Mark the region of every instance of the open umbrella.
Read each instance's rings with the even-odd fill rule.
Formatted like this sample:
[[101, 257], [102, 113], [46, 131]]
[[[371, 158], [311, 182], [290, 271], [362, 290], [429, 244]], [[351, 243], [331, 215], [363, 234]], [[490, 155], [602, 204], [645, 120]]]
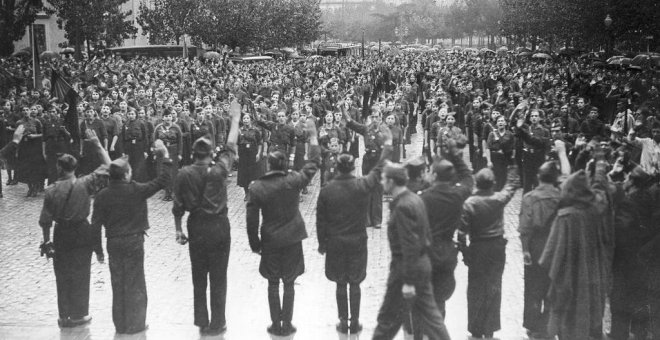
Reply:
[[502, 46], [498, 48], [497, 51], [498, 52], [507, 52], [508, 50], [509, 49], [505, 46]]
[[13, 53], [12, 56], [12, 57], [23, 58], [27, 58], [31, 57], [31, 53], [28, 47], [27, 49], [22, 49]]
[[49, 59], [56, 59], [59, 57], [57, 53], [50, 51], [45, 51], [40, 54], [40, 59], [44, 60]]
[[475, 48], [465, 48], [464, 51], [465, 52], [478, 53], [479, 51]]
[[69, 47], [62, 49], [60, 52], [60, 54], [73, 54], [75, 52], [74, 48]]
[[515, 50], [515, 52], [519, 54], [523, 52], [531, 52], [531, 50], [525, 47], [517, 47]]
[[492, 50], [487, 48], [482, 48], [480, 51], [481, 54], [495, 54], [495, 51]]
[[523, 57], [528, 57], [533, 55], [534, 54], [530, 51], [525, 51], [518, 53], [518, 56]]
[[553, 58], [548, 54], [544, 53], [536, 53], [532, 55], [532, 58], [545, 59], [549, 60]]
[[455, 46], [451, 49], [453, 50], [460, 51], [464, 49], [462, 47], [457, 45], [458, 46]]

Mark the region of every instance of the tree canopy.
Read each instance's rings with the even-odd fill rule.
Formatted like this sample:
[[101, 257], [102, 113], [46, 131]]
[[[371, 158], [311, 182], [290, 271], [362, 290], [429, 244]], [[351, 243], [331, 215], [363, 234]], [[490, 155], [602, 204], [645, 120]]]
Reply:
[[25, 35], [26, 27], [35, 21], [37, 13], [44, 8], [42, 0], [2, 0], [0, 3], [0, 56], [6, 56], [11, 55], [14, 51], [14, 42], [20, 39]]
[[213, 0], [209, 1], [195, 0], [157, 0], [148, 5], [141, 3], [138, 23], [143, 27], [143, 34], [148, 35], [150, 43], [159, 43], [180, 42], [180, 38], [184, 35], [190, 36], [193, 42], [216, 46], [227, 45], [231, 47], [256, 47], [267, 48], [299, 45], [308, 43], [318, 38], [321, 23], [320, 0]]

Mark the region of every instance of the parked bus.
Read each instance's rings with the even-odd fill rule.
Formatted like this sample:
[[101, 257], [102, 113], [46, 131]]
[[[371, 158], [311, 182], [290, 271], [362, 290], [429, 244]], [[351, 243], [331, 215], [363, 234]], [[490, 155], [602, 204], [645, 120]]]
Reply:
[[345, 56], [361, 56], [362, 50], [362, 46], [358, 44], [344, 43], [322, 43], [317, 47], [317, 51], [318, 55], [325, 56], [338, 56], [336, 57]]
[[[149, 57], [183, 57], [183, 50], [184, 46], [176, 45], [149, 45], [147, 46], [119, 47], [109, 48], [104, 51], [107, 54], [118, 56], [124, 59], [130, 59], [138, 56]], [[198, 57], [202, 56], [205, 50], [192, 45], [191, 46], [187, 46], [189, 58]]]

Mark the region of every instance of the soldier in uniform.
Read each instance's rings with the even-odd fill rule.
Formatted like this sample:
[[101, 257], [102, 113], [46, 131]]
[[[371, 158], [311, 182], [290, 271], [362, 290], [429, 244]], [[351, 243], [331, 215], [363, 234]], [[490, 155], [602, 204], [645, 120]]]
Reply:
[[353, 156], [346, 153], [339, 155], [337, 162], [338, 175], [321, 190], [317, 203], [317, 233], [319, 245], [318, 251], [322, 254], [326, 254], [325, 272], [328, 279], [336, 283], [336, 294], [339, 322], [336, 328], [341, 333], [349, 333], [349, 297], [346, 286], [350, 284], [350, 333], [359, 333], [362, 328], [359, 320], [361, 293], [360, 284], [366, 276], [367, 256], [367, 249], [366, 216], [364, 212], [369, 203], [369, 192], [378, 185], [384, 161], [390, 158], [392, 153], [392, 143], [391, 136], [386, 129], [382, 128], [384, 147], [378, 163], [370, 172], [368, 176], [357, 178], [352, 174], [355, 168]]
[[137, 181], [141, 182], [146, 180], [147, 176], [145, 162], [145, 158], [150, 147], [149, 138], [150, 135], [145, 124], [142, 120], [137, 119], [137, 114], [135, 110], [131, 108], [127, 114], [127, 122], [123, 126], [121, 136], [123, 146], [122, 150], [129, 158], [128, 160], [132, 170], [132, 177]]
[[58, 178], [56, 162], [57, 163], [58, 154], [67, 153], [71, 153], [71, 135], [64, 125], [64, 121], [60, 116], [56, 108], [51, 108], [49, 111], [49, 116], [44, 121], [44, 131], [43, 135], [44, 151], [44, 157], [48, 170], [48, 184], [54, 184]]
[[[321, 186], [325, 186], [328, 178], [327, 173], [331, 169], [330, 165], [331, 161], [327, 159], [333, 156], [336, 161], [336, 157], [342, 150], [342, 145], [345, 140], [345, 135], [341, 128], [334, 123], [335, 119], [335, 115], [331, 112], [327, 112], [324, 118], [324, 123], [319, 127], [318, 132], [319, 145], [321, 146], [322, 150], [321, 179]], [[337, 148], [333, 151], [330, 145], [334, 140], [337, 144]]]
[[262, 135], [260, 129], [252, 125], [252, 120], [250, 114], [243, 114], [242, 123], [243, 123], [240, 129], [238, 139], [238, 160], [237, 185], [243, 188], [245, 195], [244, 200], [247, 200], [248, 188], [251, 182], [259, 177], [258, 163], [262, 153]]
[[[86, 130], [93, 130], [100, 141], [104, 149], [107, 150], [108, 146], [108, 140], [107, 131], [104, 124], [100, 120], [96, 118], [96, 113], [93, 108], [90, 108], [85, 111], [83, 120], [80, 125], [80, 135], [85, 135]], [[95, 150], [95, 145], [88, 141], [84, 141], [80, 143], [80, 156], [81, 154], [79, 174], [89, 174], [100, 165], [100, 160], [96, 158], [98, 153]]]
[[[381, 121], [381, 112], [377, 109], [372, 109], [371, 122], [367, 125], [360, 124], [347, 115], [345, 117], [348, 127], [360, 134], [364, 137], [365, 148], [365, 152], [362, 163], [362, 173], [365, 177], [378, 162], [382, 147], [382, 135], [380, 131]], [[367, 212], [367, 227], [380, 228], [382, 221], [382, 212], [383, 190], [382, 186], [375, 186], [370, 195], [370, 203]]]
[[[87, 323], [92, 319], [89, 315], [89, 296], [91, 257], [93, 249], [96, 253], [99, 262], [103, 262], [103, 254], [100, 245], [100, 234], [94, 235], [87, 219], [90, 212], [90, 196], [95, 194], [101, 182], [100, 168], [91, 174], [76, 178], [75, 173], [77, 162], [73, 156], [66, 154], [58, 158], [57, 162], [58, 172], [60, 176], [58, 181], [47, 188], [39, 222], [43, 232], [42, 252], [48, 249], [54, 249], [53, 263], [56, 280], [59, 317], [58, 322], [60, 327], [73, 327]], [[103, 166], [110, 163], [110, 158], [93, 130], [86, 130], [87, 141], [94, 149], [88, 149], [89, 152], [97, 153]], [[53, 225], [55, 221], [52, 244], [50, 231]]]
[[200, 138], [204, 137], [210, 140], [215, 150], [216, 142], [216, 133], [214, 125], [212, 121], [207, 119], [208, 116], [212, 116], [212, 107], [209, 105], [205, 107], [204, 112], [198, 112], [194, 120], [193, 119], [190, 126], [191, 128], [191, 140], [195, 141]]
[[[183, 138], [181, 130], [178, 125], [174, 124], [173, 121], [172, 111], [166, 110], [163, 116], [163, 122], [154, 128], [155, 130], [153, 139], [154, 141], [158, 139], [162, 140], [168, 150], [168, 152], [173, 163], [173, 165], [170, 169], [172, 172], [170, 178], [175, 178], [179, 165], [183, 149]], [[172, 180], [170, 183], [165, 189], [165, 195], [163, 198], [164, 201], [172, 201]], [[162, 171], [159, 161], [156, 162], [158, 171]]]
[[528, 331], [529, 336], [535, 338], [548, 338], [547, 325], [549, 314], [549, 303], [546, 299], [546, 294], [549, 288], [550, 280], [545, 269], [539, 265], [539, 260], [544, 248], [554, 219], [556, 215], [560, 198], [560, 192], [556, 185], [559, 173], [554, 161], [544, 163], [539, 169], [538, 176], [540, 184], [536, 188], [524, 195], [521, 204], [519, 223], [519, 229], [524, 259], [524, 281], [525, 285], [523, 325]]
[[287, 123], [286, 110], [278, 110], [276, 118], [278, 122], [271, 122], [258, 119], [255, 123], [270, 132], [270, 141], [268, 150], [269, 154], [276, 151], [280, 151], [286, 155], [289, 161], [288, 164], [293, 164], [296, 149], [295, 136], [295, 132], [292, 126]]
[[[287, 172], [287, 155], [279, 150], [269, 154], [268, 159], [270, 171], [250, 185], [246, 210], [246, 219], [249, 242], [252, 251], [261, 255], [261, 260], [259, 270], [262, 276], [268, 280], [268, 300], [272, 325], [267, 329], [270, 334], [286, 336], [295, 333], [296, 329], [292, 324], [294, 297], [295, 293], [294, 284], [296, 278], [304, 272], [304, 261], [301, 241], [308, 236], [299, 209], [300, 191], [308, 184], [316, 173], [320, 162], [320, 150], [318, 143], [316, 128], [312, 121], [308, 121], [307, 128], [310, 138], [308, 161], [300, 172]], [[279, 281], [284, 282], [282, 302], [280, 304]], [[260, 229], [260, 212], [263, 216], [263, 222]]]
[[[230, 105], [231, 126], [227, 139], [227, 148], [218, 158], [220, 162], [213, 164], [213, 149], [210, 140], [201, 137], [193, 144], [194, 163], [181, 169], [176, 178], [174, 188], [174, 202], [172, 210], [174, 216], [177, 242], [182, 245], [189, 241], [189, 246], [194, 292], [194, 323], [203, 334], [216, 335], [223, 333], [226, 329], [225, 309], [227, 286], [227, 270], [231, 239], [227, 203], [227, 181], [235, 155], [235, 145], [238, 138], [239, 122], [242, 106], [235, 100]], [[187, 223], [189, 239], [182, 230], [182, 218], [186, 211], [189, 212]], [[210, 283], [210, 299], [211, 315], [210, 320], [207, 305], [207, 283]]]
[[546, 154], [549, 150], [551, 141], [550, 138], [550, 132], [540, 124], [540, 112], [533, 108], [530, 112], [530, 125], [525, 125], [523, 120], [518, 120], [517, 125], [517, 134], [523, 143], [522, 167], [523, 165], [523, 194], [528, 192], [538, 185], [537, 173], [539, 168], [545, 161]]

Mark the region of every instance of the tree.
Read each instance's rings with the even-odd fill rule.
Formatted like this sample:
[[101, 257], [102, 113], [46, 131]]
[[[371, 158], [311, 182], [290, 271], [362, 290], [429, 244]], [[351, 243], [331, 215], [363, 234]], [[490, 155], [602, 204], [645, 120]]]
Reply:
[[[139, 6], [139, 14], [137, 21], [143, 29], [143, 35], [149, 35], [149, 42], [153, 44], [164, 44], [172, 42], [179, 44], [180, 40], [183, 35], [192, 33], [192, 28], [202, 26], [198, 23], [204, 21], [206, 17], [200, 15], [201, 6], [199, 0], [153, 0], [149, 6], [142, 1]], [[212, 1], [211, 2], [217, 3], [220, 1]]]
[[121, 44], [124, 39], [135, 36], [137, 30], [127, 18], [132, 14], [132, 11], [123, 12], [120, 6], [129, 0], [50, 0], [49, 3], [52, 7], [53, 12], [58, 16], [57, 22], [60, 29], [64, 29], [66, 33], [65, 36], [71, 45], [75, 46], [76, 53], [76, 57], [80, 58], [81, 54], [82, 44], [87, 43], [88, 50], [93, 43], [104, 41], [110, 46]]
[[26, 31], [26, 27], [34, 22], [36, 18], [36, 14], [43, 9], [43, 4], [41, 0], [1, 0], [0, 5], [0, 56], [10, 56], [14, 51], [14, 47], [13, 43], [23, 37]]

